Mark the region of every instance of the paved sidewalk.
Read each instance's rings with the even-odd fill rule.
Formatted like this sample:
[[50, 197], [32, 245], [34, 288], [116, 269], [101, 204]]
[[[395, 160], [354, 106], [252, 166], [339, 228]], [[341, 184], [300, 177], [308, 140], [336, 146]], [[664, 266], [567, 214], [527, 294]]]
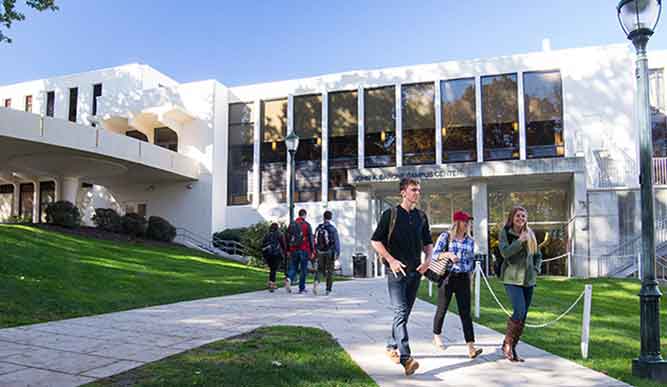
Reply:
[[[389, 333], [392, 315], [389, 309], [385, 279], [347, 281], [334, 284], [335, 296], [286, 295], [282, 289], [276, 293], [258, 292], [186, 302], [95, 316], [0, 330], [0, 386], [75, 386], [130, 369], [212, 341], [218, 340], [266, 325], [303, 325], [319, 327], [331, 332], [359, 365], [382, 386], [619, 386], [627, 385], [609, 377], [525, 344], [520, 344], [519, 351], [528, 360], [520, 365], [503, 360], [498, 348], [502, 335], [478, 324], [475, 328], [477, 341], [485, 353], [474, 361], [467, 358], [458, 316], [448, 314], [445, 328], [447, 343], [451, 344], [446, 351], [439, 351], [430, 344], [434, 306], [418, 300], [410, 320], [411, 346], [421, 366], [417, 374], [409, 378], [403, 376], [401, 367], [390, 362], [384, 355], [384, 341]], [[556, 329], [544, 333], [555, 334]]]

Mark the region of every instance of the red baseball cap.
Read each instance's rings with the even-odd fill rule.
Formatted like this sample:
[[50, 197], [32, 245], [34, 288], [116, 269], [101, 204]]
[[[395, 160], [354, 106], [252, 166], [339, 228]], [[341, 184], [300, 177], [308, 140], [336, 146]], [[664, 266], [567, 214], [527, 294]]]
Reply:
[[470, 216], [467, 212], [463, 211], [455, 211], [453, 215], [453, 221], [461, 221], [465, 222], [473, 218]]

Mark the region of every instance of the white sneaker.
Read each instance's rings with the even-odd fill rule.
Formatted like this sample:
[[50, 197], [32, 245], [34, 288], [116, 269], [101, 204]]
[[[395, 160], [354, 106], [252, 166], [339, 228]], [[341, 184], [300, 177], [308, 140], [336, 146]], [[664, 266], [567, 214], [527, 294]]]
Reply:
[[285, 288], [287, 292], [288, 293], [292, 293], [290, 280], [291, 279], [287, 278], [285, 280]]

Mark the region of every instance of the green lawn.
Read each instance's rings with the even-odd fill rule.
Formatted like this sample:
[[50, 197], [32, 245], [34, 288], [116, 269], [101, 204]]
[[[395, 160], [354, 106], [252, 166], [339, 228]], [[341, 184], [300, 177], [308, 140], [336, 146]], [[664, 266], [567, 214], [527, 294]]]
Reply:
[[188, 385], [207, 386], [263, 386], [325, 387], [344, 386], [349, 387], [378, 386], [375, 382], [359, 368], [351, 358], [327, 332], [314, 328], [276, 326], [260, 329], [235, 337], [206, 345], [93, 383], [87, 386], [184, 386]]
[[263, 289], [268, 278], [267, 271], [223, 260], [187, 248], [146, 246], [141, 244], [103, 241], [78, 237], [20, 225], [0, 225], [0, 315], [0, 328], [117, 311], [194, 299], [226, 295]]
[[[593, 284], [591, 335], [589, 347], [589, 359], [581, 360], [580, 343], [582, 319], [583, 300], [564, 319], [549, 327], [540, 329], [526, 328], [523, 338], [526, 342], [548, 351], [637, 386], [646, 387], [664, 386], [664, 384], [650, 382], [631, 376], [631, 361], [638, 356], [640, 348], [639, 333], [639, 300], [637, 295], [640, 289], [640, 282], [636, 280], [596, 279], [570, 279], [559, 277], [539, 277], [528, 319], [528, 324], [538, 324], [553, 320], [568, 308], [576, 299], [583, 289], [585, 284]], [[496, 304], [485, 285], [482, 282], [480, 320], [475, 321], [504, 334], [507, 317]], [[665, 324], [667, 320], [667, 296], [662, 296], [661, 304], [662, 354], [667, 356], [667, 330]], [[511, 311], [511, 305], [500, 282], [491, 278], [491, 286], [503, 304]], [[436, 304], [436, 286], [434, 289], [433, 298], [429, 299], [427, 282], [423, 281], [419, 297]], [[451, 302], [450, 309], [456, 311], [456, 302]]]

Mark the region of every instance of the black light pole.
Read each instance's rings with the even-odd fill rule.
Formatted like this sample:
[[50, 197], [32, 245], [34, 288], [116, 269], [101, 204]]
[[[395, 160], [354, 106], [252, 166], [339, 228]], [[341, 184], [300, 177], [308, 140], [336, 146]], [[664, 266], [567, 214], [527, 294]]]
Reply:
[[285, 137], [286, 146], [290, 156], [290, 176], [288, 197], [289, 215], [289, 221], [288, 226], [294, 219], [294, 202], [295, 180], [295, 156], [298, 148], [299, 142], [299, 138], [293, 130]]
[[629, 40], [631, 40], [636, 50], [637, 127], [640, 137], [640, 187], [642, 207], [642, 259], [641, 264], [642, 286], [639, 294], [640, 302], [640, 333], [641, 345], [639, 358], [632, 360], [632, 372], [635, 376], [657, 380], [667, 381], [667, 363], [660, 354], [660, 300], [661, 294], [655, 276], [655, 249], [653, 193], [652, 138], [650, 122], [647, 44], [658, 22], [661, 10], [661, 0], [621, 0], [617, 7], [618, 19]]

